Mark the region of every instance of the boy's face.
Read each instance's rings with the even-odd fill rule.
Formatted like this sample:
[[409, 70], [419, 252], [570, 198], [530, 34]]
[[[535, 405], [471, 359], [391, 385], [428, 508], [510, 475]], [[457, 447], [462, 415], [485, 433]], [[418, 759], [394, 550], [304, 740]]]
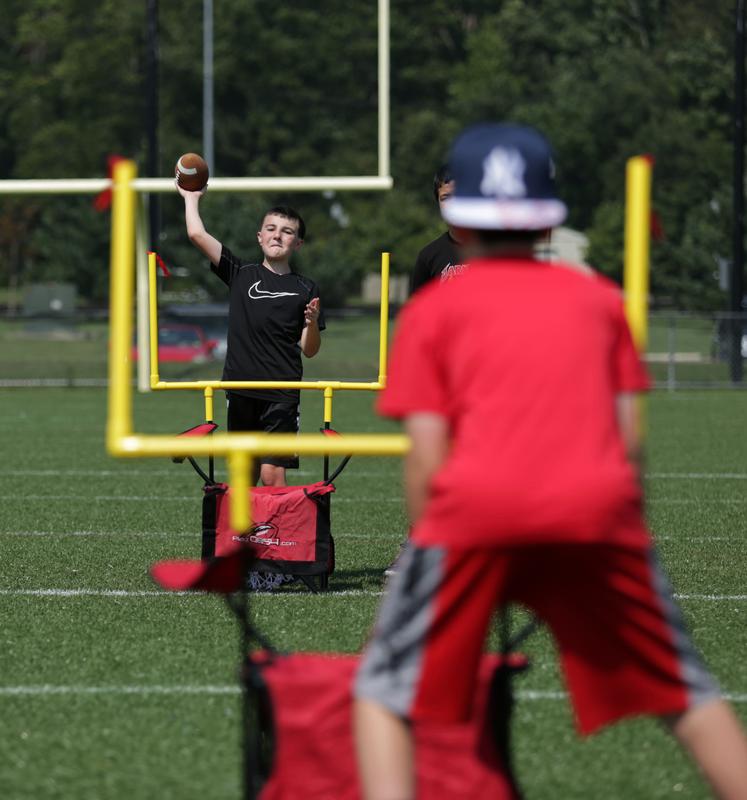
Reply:
[[438, 198], [439, 208], [442, 209], [444, 204], [452, 195], [454, 191], [454, 181], [449, 181], [440, 185], [438, 189]]
[[258, 242], [265, 257], [274, 261], [281, 260], [288, 260], [294, 251], [298, 249], [302, 243], [298, 236], [299, 221], [275, 214], [268, 214], [263, 220], [261, 228], [257, 235]]

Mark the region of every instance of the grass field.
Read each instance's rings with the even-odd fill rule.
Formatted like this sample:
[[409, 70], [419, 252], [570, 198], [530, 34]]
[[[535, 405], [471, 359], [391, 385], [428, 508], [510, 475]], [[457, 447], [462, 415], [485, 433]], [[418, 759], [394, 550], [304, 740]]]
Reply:
[[[0, 794], [1, 798], [239, 798], [239, 700], [236, 689], [237, 638], [233, 620], [217, 598], [161, 593], [150, 580], [147, 569], [157, 559], [199, 555], [200, 483], [187, 464], [173, 465], [167, 459], [118, 461], [103, 452], [106, 394], [102, 389], [8, 389], [0, 391], [0, 428], [4, 445], [2, 504], [0, 510]], [[747, 396], [743, 392], [654, 393], [649, 401], [648, 514], [660, 551], [696, 641], [747, 724]], [[650, 721], [629, 721], [584, 742], [576, 738], [550, 640], [541, 631], [525, 644], [533, 668], [517, 682], [518, 700], [514, 731], [517, 773], [528, 798], [705, 798], [708, 794], [696, 773], [666, 734]], [[339, 564], [329, 594], [313, 596], [302, 590], [255, 596], [255, 620], [280, 648], [296, 650], [357, 651], [367, 634], [382, 587], [382, 570], [396, 551], [405, 528], [397, 459], [357, 458], [339, 479], [332, 505]], [[375, 378], [376, 364], [373, 329], [354, 325], [325, 344], [326, 352], [308, 366], [307, 378]], [[136, 425], [140, 431], [177, 432], [201, 420], [201, 395], [171, 391], [136, 397]], [[339, 392], [335, 396], [334, 425], [344, 432], [390, 431], [394, 427], [374, 417], [370, 393]], [[304, 393], [303, 429], [315, 431], [321, 419], [321, 396]], [[298, 483], [321, 476], [320, 459], [304, 459]]]

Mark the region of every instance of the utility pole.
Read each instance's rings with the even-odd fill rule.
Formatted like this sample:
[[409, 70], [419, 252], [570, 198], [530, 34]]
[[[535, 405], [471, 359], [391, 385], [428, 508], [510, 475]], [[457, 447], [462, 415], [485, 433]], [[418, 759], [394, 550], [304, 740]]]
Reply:
[[744, 195], [744, 160], [745, 138], [744, 124], [745, 104], [745, 9], [744, 0], [736, 0], [734, 107], [734, 147], [733, 204], [734, 228], [733, 255], [729, 280], [730, 292], [729, 300], [730, 318], [729, 332], [730, 376], [733, 383], [741, 383], [743, 372], [741, 352], [742, 322], [740, 315], [745, 312], [742, 305], [744, 290], [744, 239], [745, 233], [744, 212], [745, 208]]
[[215, 175], [214, 149], [214, 102], [213, 79], [213, 0], [203, 0], [203, 156], [208, 165], [211, 177]]
[[[158, 131], [159, 124], [158, 105], [158, 0], [146, 0], [147, 25], [146, 36], [146, 119], [147, 141], [147, 161], [146, 170], [148, 177], [160, 177]], [[152, 251], [157, 252], [160, 232], [160, 205], [157, 194], [151, 193], [148, 198], [149, 225], [150, 231], [149, 244]]]

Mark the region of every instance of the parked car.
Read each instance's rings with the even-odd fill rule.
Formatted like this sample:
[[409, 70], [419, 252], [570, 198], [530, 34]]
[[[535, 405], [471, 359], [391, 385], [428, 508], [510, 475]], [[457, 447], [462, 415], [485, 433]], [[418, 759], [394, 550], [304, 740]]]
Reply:
[[[201, 326], [175, 323], [167, 323], [159, 326], [158, 345], [158, 357], [160, 363], [173, 362], [184, 362], [199, 363], [207, 361], [215, 357], [216, 341], [208, 338]], [[133, 346], [132, 353], [133, 360], [138, 358], [137, 346]]]
[[228, 303], [197, 303], [166, 306], [162, 312], [162, 319], [170, 323], [189, 324], [197, 325], [203, 329], [208, 337], [217, 343], [213, 354], [215, 358], [224, 358], [227, 350]]

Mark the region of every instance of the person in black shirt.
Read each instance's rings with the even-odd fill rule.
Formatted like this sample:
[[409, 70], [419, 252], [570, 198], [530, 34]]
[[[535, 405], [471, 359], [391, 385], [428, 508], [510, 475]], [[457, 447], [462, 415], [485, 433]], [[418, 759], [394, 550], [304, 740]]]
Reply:
[[[464, 268], [458, 249], [459, 242], [451, 226], [443, 234], [425, 245], [418, 254], [410, 282], [410, 296], [432, 280], [448, 281], [460, 273]], [[440, 210], [454, 192], [454, 181], [449, 166], [444, 163], [434, 175], [433, 184], [434, 198]], [[398, 569], [400, 556], [406, 544], [406, 540], [400, 544], [400, 549], [394, 559], [384, 570], [384, 575], [391, 578]]]
[[[222, 381], [300, 381], [303, 373], [301, 354], [311, 358], [319, 351], [324, 324], [318, 288], [313, 281], [292, 271], [290, 265], [291, 255], [301, 247], [305, 233], [305, 224], [297, 212], [286, 206], [273, 207], [265, 213], [257, 238], [264, 257], [261, 263], [245, 263], [206, 230], [199, 213], [199, 202], [204, 192], [189, 192], [177, 186], [177, 190], [184, 199], [186, 228], [190, 240], [210, 261], [211, 269], [229, 288], [229, 309], [227, 350]], [[241, 389], [227, 391], [227, 426], [229, 431], [299, 432], [299, 389]], [[286, 469], [298, 467], [298, 457], [264, 456], [256, 467], [253, 481], [272, 486], [286, 486]]]
[[[426, 245], [418, 254], [410, 283], [410, 294], [414, 293], [424, 285], [436, 278], [445, 281], [452, 278], [464, 269], [457, 247], [459, 243], [450, 225], [448, 230], [440, 236]], [[440, 209], [453, 193], [454, 183], [448, 165], [442, 165], [435, 174], [433, 184], [434, 197]]]

